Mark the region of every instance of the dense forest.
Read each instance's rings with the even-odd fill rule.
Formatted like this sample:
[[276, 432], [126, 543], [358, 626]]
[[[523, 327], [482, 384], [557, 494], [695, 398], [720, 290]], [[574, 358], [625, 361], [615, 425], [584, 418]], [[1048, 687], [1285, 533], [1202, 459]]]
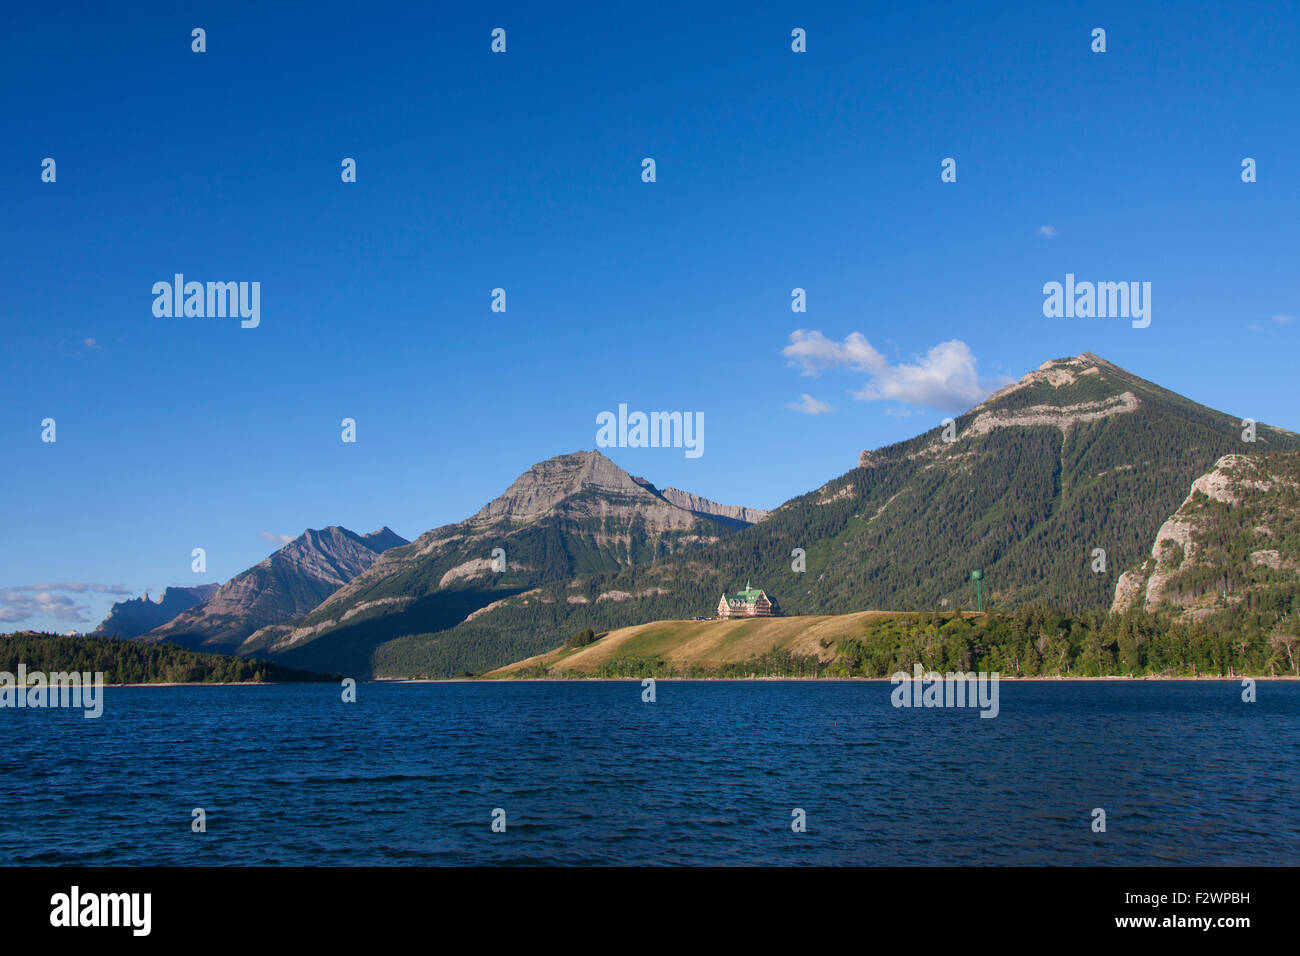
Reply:
[[1300, 602], [1293, 594], [1288, 615], [1278, 624], [1264, 628], [1249, 610], [1207, 622], [1182, 620], [1167, 612], [1153, 614], [1138, 609], [1119, 616], [1097, 612], [1073, 615], [1037, 603], [1008, 612], [965, 617], [924, 612], [914, 617], [871, 621], [862, 638], [842, 642], [828, 670], [831, 675], [885, 677], [919, 662], [928, 670], [998, 672], [1008, 677], [1069, 676], [1087, 677], [1160, 675], [1189, 677], [1296, 676], [1296, 651], [1300, 641]]
[[[1012, 611], [977, 614], [927, 612], [868, 621], [861, 636], [823, 645], [827, 661], [777, 648], [747, 661], [712, 667], [676, 664], [660, 658], [619, 657], [605, 664], [590, 676], [605, 678], [668, 678], [853, 677], [886, 678], [900, 671], [911, 674], [917, 662], [928, 672], [983, 671], [1009, 677], [1197, 677], [1300, 676], [1300, 589], [1270, 607], [1242, 608], [1207, 622], [1182, 622], [1169, 613], [1151, 614], [1137, 609], [1122, 615], [1097, 612], [1073, 615], [1037, 602]], [[514, 675], [522, 678], [565, 677], [536, 665]]]
[[0, 635], [0, 670], [15, 675], [21, 662], [28, 672], [102, 672], [106, 684], [163, 683], [204, 683], [322, 681], [336, 678], [286, 668], [261, 660], [194, 652], [166, 642], [149, 643], [127, 639], [73, 636], [31, 632]]

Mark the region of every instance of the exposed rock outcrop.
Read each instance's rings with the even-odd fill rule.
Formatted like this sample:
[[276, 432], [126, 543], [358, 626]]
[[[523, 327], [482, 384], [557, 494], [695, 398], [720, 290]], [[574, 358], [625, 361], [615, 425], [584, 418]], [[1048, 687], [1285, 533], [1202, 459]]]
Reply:
[[[1278, 472], [1297, 461], [1293, 453], [1268, 457], [1239, 454], [1221, 456], [1210, 471], [1196, 478], [1185, 501], [1159, 528], [1149, 557], [1140, 566], [1124, 572], [1117, 582], [1112, 612], [1121, 613], [1139, 605], [1152, 612], [1166, 602], [1189, 611], [1216, 596], [1182, 588], [1182, 576], [1200, 567], [1210, 567], [1231, 574], [1239, 569], [1218, 566], [1225, 560], [1222, 533], [1211, 533], [1212, 512], [1205, 506], [1212, 501], [1241, 516], [1228, 524], [1257, 539], [1262, 546], [1243, 556], [1251, 567], [1276, 571], [1294, 571], [1296, 566], [1275, 547], [1262, 547], [1276, 536], [1270, 522], [1294, 527], [1300, 520], [1288, 503], [1295, 497], [1296, 483]], [[1213, 559], [1204, 557], [1208, 547], [1216, 550]], [[1285, 498], [1277, 493], [1284, 489], [1289, 493]]]
[[736, 505], [724, 505], [703, 497], [671, 487], [658, 489], [643, 478], [633, 477], [634, 481], [675, 506], [699, 515], [723, 518], [745, 525], [751, 525], [763, 520], [769, 515], [769, 511]]

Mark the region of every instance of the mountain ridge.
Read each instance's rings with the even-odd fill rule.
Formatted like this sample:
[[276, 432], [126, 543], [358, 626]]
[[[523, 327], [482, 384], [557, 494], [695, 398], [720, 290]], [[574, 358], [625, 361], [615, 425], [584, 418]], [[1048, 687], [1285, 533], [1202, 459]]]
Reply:
[[202, 602], [142, 636], [149, 640], [167, 640], [195, 650], [236, 650], [256, 628], [305, 613], [371, 565], [381, 553], [406, 541], [386, 526], [365, 536], [333, 524], [322, 529], [309, 529], [258, 563], [233, 577]]
[[702, 516], [725, 519], [743, 525], [752, 525], [766, 518], [770, 512], [765, 510], [733, 505], [726, 505], [670, 486], [660, 489], [644, 478], [633, 475], [632, 480], [654, 494], [662, 498], [675, 506]]
[[165, 588], [157, 601], [150, 601], [147, 595], [114, 603], [103, 620], [90, 635], [94, 636], [107, 636], [125, 638], [133, 638], [166, 624], [182, 613], [201, 603], [217, 591], [220, 586], [217, 582], [194, 586], [173, 586]]

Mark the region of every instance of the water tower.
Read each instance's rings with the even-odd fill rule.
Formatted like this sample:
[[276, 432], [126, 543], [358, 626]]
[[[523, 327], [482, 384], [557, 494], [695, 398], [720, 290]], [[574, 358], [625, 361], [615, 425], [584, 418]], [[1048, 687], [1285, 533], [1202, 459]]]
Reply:
[[970, 578], [974, 583], [977, 597], [977, 611], [982, 612], [982, 598], [981, 583], [983, 579], [983, 573], [982, 569], [976, 569], [971, 571]]

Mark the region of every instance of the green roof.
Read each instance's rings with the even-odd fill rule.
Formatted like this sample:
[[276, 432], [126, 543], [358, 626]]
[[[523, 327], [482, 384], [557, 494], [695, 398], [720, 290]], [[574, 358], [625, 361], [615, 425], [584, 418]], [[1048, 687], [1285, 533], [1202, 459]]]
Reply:
[[728, 593], [724, 592], [723, 599], [729, 606], [735, 601], [739, 601], [746, 605], [753, 604], [757, 602], [758, 597], [764, 593], [761, 588], [750, 588], [732, 593]]

